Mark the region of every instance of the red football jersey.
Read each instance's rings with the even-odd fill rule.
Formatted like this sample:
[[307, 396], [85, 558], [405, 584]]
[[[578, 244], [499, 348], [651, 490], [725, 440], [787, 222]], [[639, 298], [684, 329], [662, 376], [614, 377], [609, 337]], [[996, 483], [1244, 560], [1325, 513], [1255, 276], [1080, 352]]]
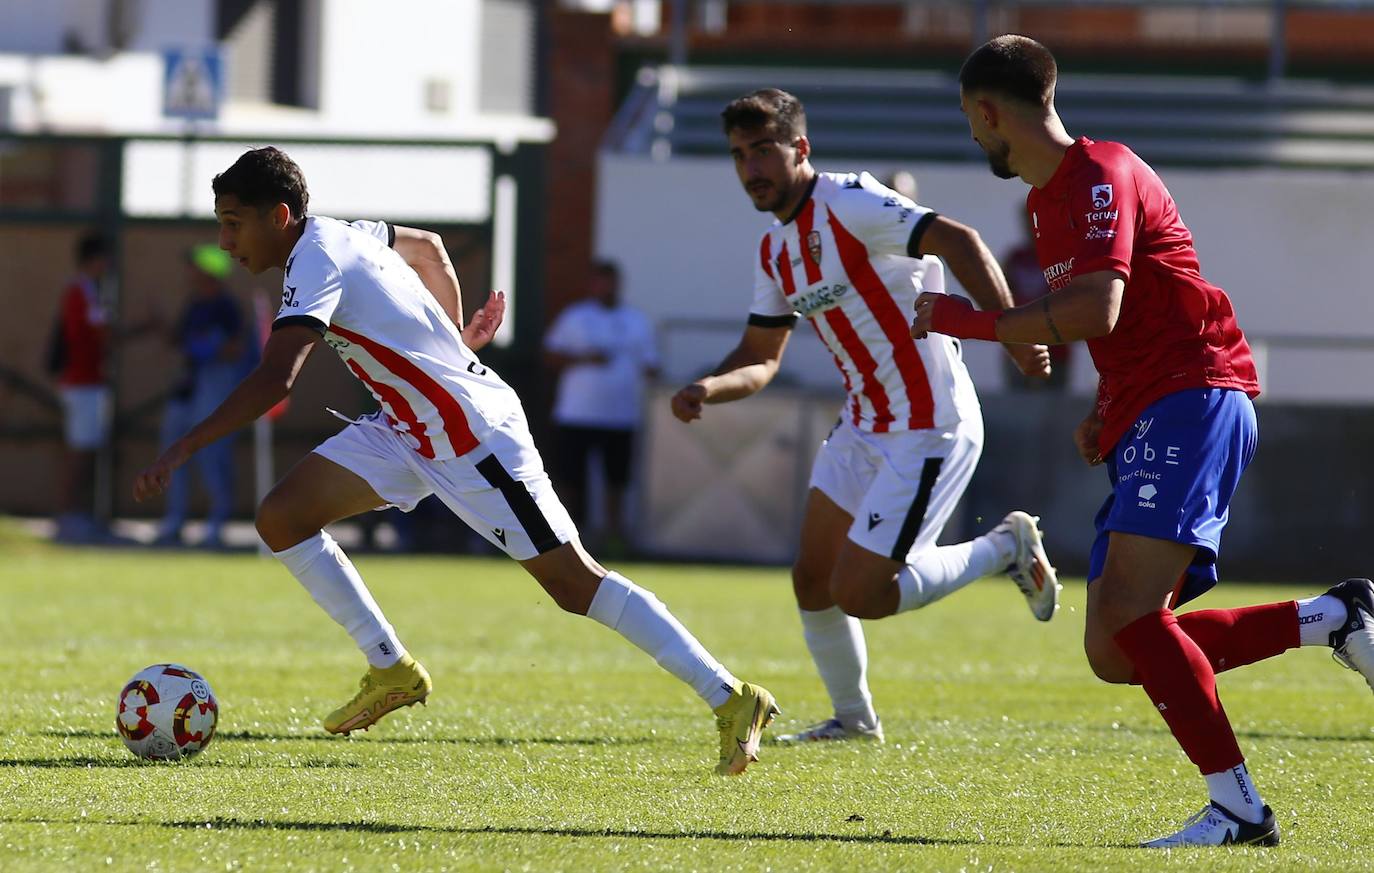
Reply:
[[58, 381], [65, 386], [80, 387], [104, 384], [104, 369], [107, 335], [107, 317], [95, 284], [87, 278], [77, 277], [66, 288], [61, 299], [60, 311], [65, 357]]
[[1086, 341], [1100, 376], [1098, 410], [1104, 421], [1099, 446], [1105, 456], [1149, 404], [1168, 394], [1189, 388], [1216, 387], [1242, 390], [1253, 398], [1260, 392], [1253, 358], [1226, 292], [1203, 279], [1191, 235], [1181, 219], [1173, 199], [1156, 173], [1124, 144], [1077, 139], [1045, 188], [1032, 188], [1026, 200], [1039, 260], [1052, 292], [1066, 287], [1075, 276], [1109, 269], [1124, 276], [1125, 290], [1116, 326], [1111, 334]]

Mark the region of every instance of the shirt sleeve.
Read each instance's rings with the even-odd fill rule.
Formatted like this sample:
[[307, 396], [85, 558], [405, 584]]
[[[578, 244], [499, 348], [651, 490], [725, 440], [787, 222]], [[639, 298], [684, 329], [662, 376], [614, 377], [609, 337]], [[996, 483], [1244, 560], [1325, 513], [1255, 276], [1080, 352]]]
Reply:
[[349, 223], [352, 227], [375, 237], [390, 247], [394, 247], [395, 239], [395, 227], [386, 222], [378, 220], [357, 220]]
[[563, 354], [581, 354], [587, 351], [580, 338], [574, 306], [566, 308], [560, 313], [544, 336], [543, 345], [546, 350]]
[[653, 321], [641, 312], [639, 316], [641, 338], [639, 359], [641, 364], [647, 368], [658, 368], [661, 364], [658, 349], [657, 335]]
[[748, 325], [760, 327], [793, 327], [799, 316], [793, 306], [788, 302], [775, 277], [777, 268], [772, 261], [771, 234], [765, 234], [755, 258], [754, 273], [754, 296], [748, 320]]
[[1115, 271], [1129, 282], [1137, 220], [1141, 213], [1140, 198], [1133, 167], [1124, 162], [1099, 159], [1089, 162], [1070, 183], [1069, 204], [1076, 227], [1070, 232], [1077, 236], [1073, 272], [1078, 275], [1106, 270]]
[[311, 246], [297, 255], [284, 279], [281, 307], [273, 324], [273, 329], [290, 325], [303, 325], [325, 334], [340, 303], [343, 289], [341, 272], [330, 257], [319, 246]]
[[884, 254], [918, 258], [924, 254], [920, 246], [922, 236], [937, 214], [882, 184], [867, 173], [863, 173], [840, 192], [831, 206], [835, 218], [873, 254]]

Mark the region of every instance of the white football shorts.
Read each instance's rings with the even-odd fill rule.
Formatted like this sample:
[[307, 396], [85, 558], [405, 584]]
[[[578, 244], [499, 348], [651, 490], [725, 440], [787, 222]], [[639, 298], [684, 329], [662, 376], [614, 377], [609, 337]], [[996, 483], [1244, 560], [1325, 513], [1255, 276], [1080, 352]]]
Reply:
[[386, 423], [380, 412], [359, 419], [317, 447], [314, 452], [362, 477], [384, 501], [408, 512], [427, 496], [435, 494], [464, 522], [515, 560], [529, 560], [577, 537], [574, 523], [556, 495], [528, 429], [523, 412], [517, 411], [485, 438], [478, 447], [457, 458], [433, 461], [420, 455]]
[[64, 411], [64, 436], [67, 446], [77, 451], [93, 451], [99, 449], [106, 441], [109, 431], [111, 406], [109, 389], [104, 386], [65, 386], [59, 391]]
[[810, 483], [854, 518], [847, 537], [863, 548], [904, 564], [934, 545], [970, 481], [982, 451], [984, 433], [981, 416], [959, 422], [953, 429], [927, 429], [882, 433], [864, 432], [846, 420], [839, 422], [817, 452]]

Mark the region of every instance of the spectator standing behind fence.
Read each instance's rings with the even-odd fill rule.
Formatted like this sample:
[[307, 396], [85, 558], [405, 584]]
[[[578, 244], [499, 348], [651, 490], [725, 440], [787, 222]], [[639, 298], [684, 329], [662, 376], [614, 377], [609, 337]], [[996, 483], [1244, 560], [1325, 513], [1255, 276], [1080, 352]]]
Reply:
[[75, 252], [77, 272], [63, 291], [50, 352], [49, 368], [57, 378], [64, 417], [64, 451], [58, 487], [57, 539], [64, 542], [87, 542], [101, 539], [105, 531], [94, 519], [92, 486], [97, 455], [109, 435], [110, 393], [106, 380], [105, 362], [109, 344], [109, 318], [101, 286], [111, 264], [109, 244], [103, 237], [92, 233], [79, 239]]
[[654, 327], [645, 314], [620, 302], [620, 270], [614, 262], [599, 261], [594, 266], [586, 297], [563, 310], [544, 338], [545, 361], [560, 374], [553, 416], [556, 429], [559, 488], [577, 525], [583, 528], [587, 516], [588, 472], [590, 456], [599, 454], [606, 485], [604, 547], [613, 550], [625, 548], [623, 503], [630, 476], [635, 433], [641, 425], [645, 379], [657, 375], [659, 363]]
[[[187, 271], [190, 296], [175, 326], [172, 338], [184, 360], [184, 371], [169, 397], [162, 424], [161, 443], [164, 449], [217, 407], [256, 362], [257, 346], [241, 309], [224, 282], [234, 267], [231, 257], [214, 244], [193, 246], [187, 253]], [[194, 464], [200, 483], [208, 495], [210, 508], [205, 534], [199, 545], [207, 548], [223, 547], [223, 528], [232, 513], [235, 479], [232, 437], [227, 437], [204, 448], [196, 455]], [[192, 464], [174, 472], [156, 542], [160, 545], [180, 545], [189, 507]]]
[[[1016, 306], [1024, 305], [1049, 293], [1049, 288], [1039, 262], [1034, 243], [1034, 230], [1031, 226], [1031, 219], [1018, 206], [1018, 223], [1025, 229], [1020, 241], [1004, 254], [1001, 264]], [[1014, 390], [1046, 390], [1063, 391], [1068, 387], [1070, 357], [1074, 344], [1049, 345], [1051, 372], [1048, 379], [1028, 378], [1008, 359], [1006, 370], [1007, 386]]]

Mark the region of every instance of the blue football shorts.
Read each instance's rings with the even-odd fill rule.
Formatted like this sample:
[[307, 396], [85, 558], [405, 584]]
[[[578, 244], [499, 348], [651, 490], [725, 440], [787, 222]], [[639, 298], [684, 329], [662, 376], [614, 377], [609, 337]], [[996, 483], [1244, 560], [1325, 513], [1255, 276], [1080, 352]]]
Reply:
[[1197, 546], [1196, 558], [1181, 581], [1171, 606], [1175, 607], [1199, 596], [1216, 584], [1221, 535], [1228, 520], [1230, 502], [1242, 474], [1254, 456], [1257, 443], [1257, 427], [1254, 406], [1243, 391], [1217, 388], [1198, 388], [1171, 393], [1150, 404], [1114, 448], [1105, 462], [1113, 489], [1094, 519], [1097, 533], [1090, 556], [1089, 581], [1102, 576], [1111, 530]]

